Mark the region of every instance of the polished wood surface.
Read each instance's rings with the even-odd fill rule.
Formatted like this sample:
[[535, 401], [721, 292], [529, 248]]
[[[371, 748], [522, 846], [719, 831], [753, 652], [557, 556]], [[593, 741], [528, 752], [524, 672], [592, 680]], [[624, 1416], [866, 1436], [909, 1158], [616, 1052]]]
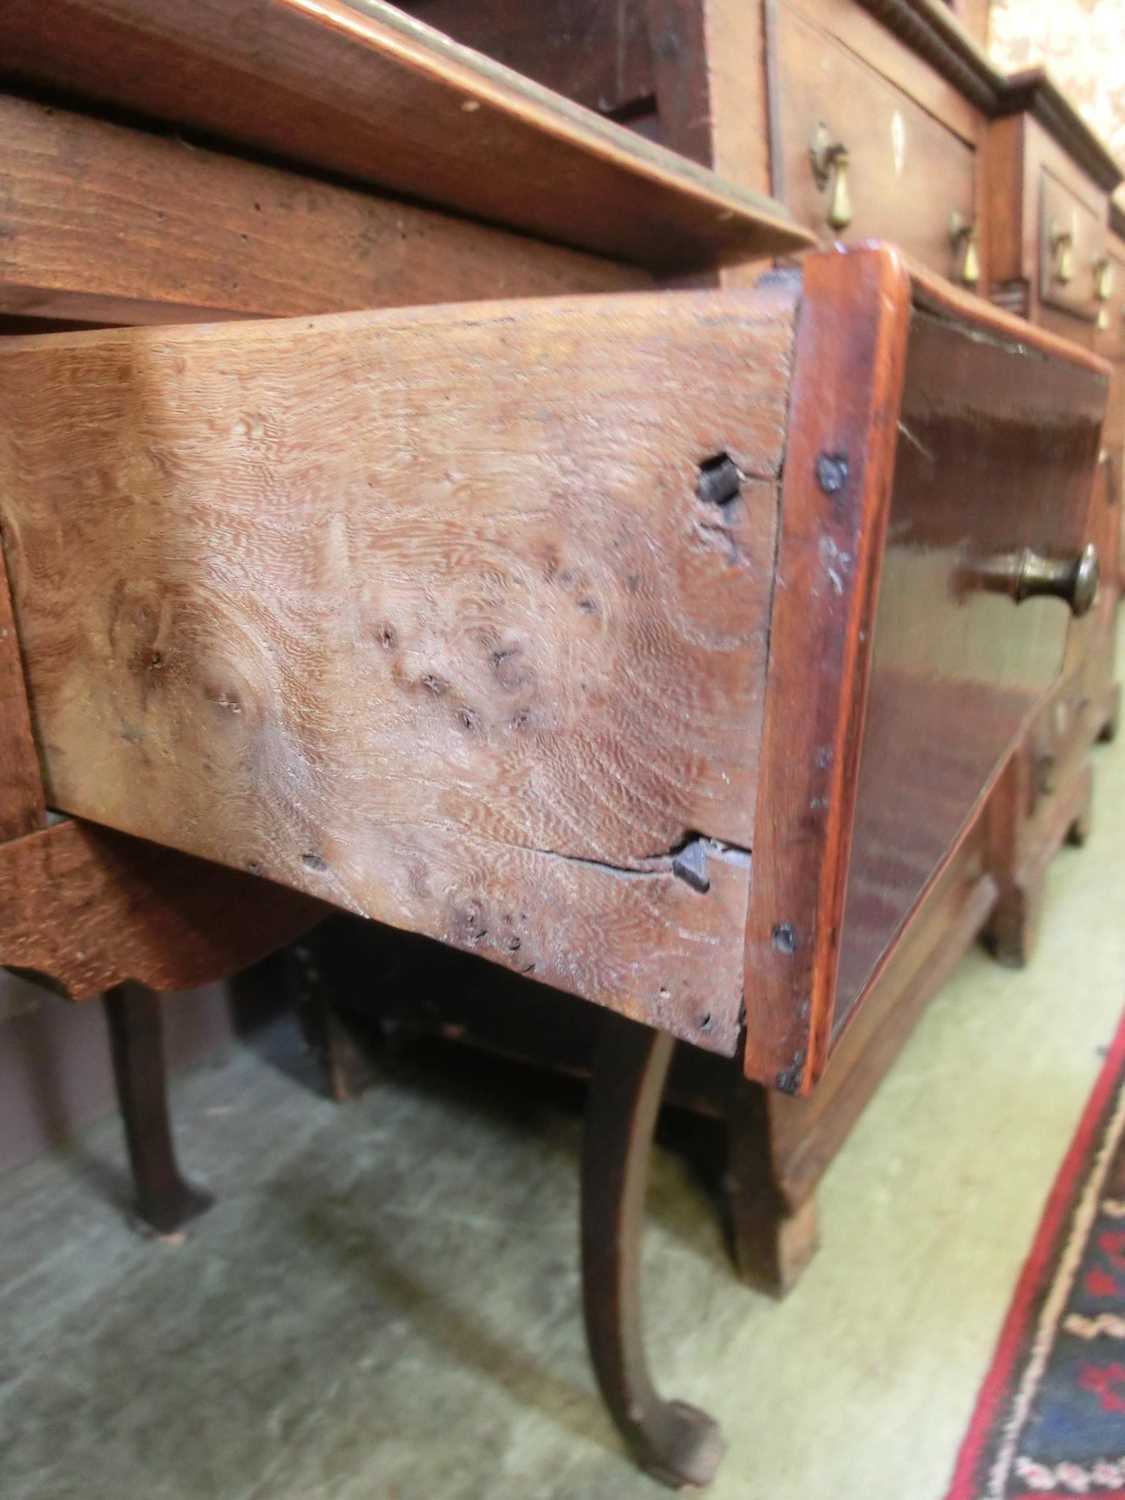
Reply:
[[848, 873], [848, 848], [871, 628], [892, 478], [911, 299], [910, 277], [902, 258], [885, 249], [811, 257], [806, 265], [784, 477], [761, 770], [753, 850], [754, 872], [747, 928], [746, 991], [752, 1014], [744, 1049], [745, 1073], [793, 1093], [804, 1091], [823, 1069], [829, 1046], [840, 919]]
[[6, 146], [0, 168], [0, 314], [112, 323], [165, 323], [348, 310], [458, 300], [620, 290], [652, 284], [645, 272], [382, 197], [204, 149], [181, 138], [132, 129], [18, 97], [0, 94], [0, 129]]
[[174, 0], [9, 0], [0, 12], [0, 55], [8, 78], [129, 109], [273, 153], [296, 164], [325, 169], [445, 208], [651, 268], [673, 271], [798, 248], [807, 238], [775, 203], [733, 185], [465, 48], [380, 0], [251, 0], [234, 10], [222, 0], [200, 0], [187, 7]]
[[1029, 545], [1045, 556], [1078, 557], [1088, 537], [1107, 387], [1106, 374], [1083, 364], [1029, 358], [1021, 341], [980, 344], [972, 325], [960, 327], [923, 311], [916, 314], [910, 332], [887, 545], [875, 623], [871, 683], [859, 778], [834, 1025], [842, 1026], [872, 973], [949, 849], [953, 847], [1025, 731], [1033, 710], [1063, 672], [1071, 612], [1060, 599], [1029, 599], [1017, 607], [1004, 595], [982, 592], [974, 582], [977, 569], [990, 558]]
[[[1069, 626], [1064, 606], [1052, 600], [1018, 605], [976, 587], [982, 563], [1015, 547], [1075, 558], [1086, 540], [1109, 370], [1097, 357], [996, 310], [930, 274], [875, 251], [810, 259], [800, 328], [783, 504], [748, 938], [746, 1073], [790, 1092], [804, 1091], [822, 1073], [829, 1049], [942, 865], [953, 855], [1035, 709], [1062, 674]], [[842, 297], [838, 268], [867, 255], [883, 280], [877, 303], [887, 322], [880, 351], [878, 318], [861, 295]], [[908, 351], [893, 344], [906, 325], [888, 314], [896, 292], [912, 304]], [[853, 315], [866, 331], [859, 340], [839, 339], [841, 323]], [[966, 733], [940, 732], [972, 706]], [[833, 364], [832, 344], [852, 361], [843, 370]], [[857, 451], [868, 467], [854, 471], [849, 456]]]
[[[51, 802], [61, 809], [279, 881], [354, 910], [461, 945], [729, 1053], [738, 1045], [741, 961], [777, 506], [797, 285], [791, 278], [718, 304], [708, 293], [524, 302], [257, 324], [12, 339], [0, 355], [7, 419], [0, 437], [9, 556]], [[695, 883], [680, 876], [681, 850], [692, 843], [703, 860]], [[736, 492], [708, 491], [709, 475], [730, 472]]]

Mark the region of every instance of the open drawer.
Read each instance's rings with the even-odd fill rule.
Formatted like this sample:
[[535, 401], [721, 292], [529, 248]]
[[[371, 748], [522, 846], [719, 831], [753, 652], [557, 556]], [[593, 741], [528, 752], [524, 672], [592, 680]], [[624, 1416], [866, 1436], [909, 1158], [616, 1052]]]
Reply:
[[1095, 581], [1083, 553], [1107, 384], [1103, 363], [926, 278], [885, 248], [811, 255], [800, 272], [769, 275], [751, 292], [654, 293], [434, 307], [241, 324], [15, 337], [0, 343], [0, 520], [44, 781], [54, 808], [270, 879], [378, 920], [430, 935], [729, 1055], [743, 1047], [748, 1074], [790, 1090], [805, 1089], [958, 842], [1062, 663], [1069, 613], [1088, 606]]

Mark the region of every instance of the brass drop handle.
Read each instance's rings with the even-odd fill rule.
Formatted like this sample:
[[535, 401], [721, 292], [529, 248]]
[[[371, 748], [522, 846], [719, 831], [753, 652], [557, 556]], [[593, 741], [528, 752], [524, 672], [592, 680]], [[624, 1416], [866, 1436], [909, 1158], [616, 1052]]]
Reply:
[[953, 211], [950, 221], [950, 243], [953, 248], [957, 264], [957, 278], [966, 287], [975, 288], [980, 282], [980, 265], [977, 230], [974, 224], [963, 217], [958, 211]]
[[848, 181], [849, 155], [846, 145], [840, 141], [833, 141], [828, 127], [821, 121], [817, 127], [810, 149], [810, 160], [813, 174], [818, 190], [828, 192], [827, 222], [833, 230], [842, 231], [851, 223], [852, 211]]
[[1051, 796], [1057, 789], [1058, 780], [1057, 776], [1058, 765], [1056, 756], [1048, 752], [1038, 756], [1035, 763], [1036, 779], [1036, 791], [1043, 796]]
[[1070, 284], [1074, 277], [1074, 235], [1072, 231], [1059, 229], [1056, 224], [1052, 223], [1050, 234], [1050, 240], [1053, 263], [1053, 273], [1055, 280], [1064, 285]]
[[1080, 618], [1089, 612], [1097, 595], [1099, 584], [1099, 563], [1096, 546], [1090, 542], [1078, 556], [1062, 559], [1049, 558], [1028, 547], [998, 555], [975, 566], [972, 571], [972, 584], [985, 591], [1005, 594], [1018, 604], [1030, 598], [1047, 596], [1057, 598], [1068, 604], [1074, 616]]
[[1104, 255], [1094, 260], [1094, 296], [1099, 305], [1097, 325], [1099, 331], [1106, 331], [1109, 326], [1109, 315], [1106, 306], [1113, 294], [1115, 279], [1115, 268], [1109, 257]]

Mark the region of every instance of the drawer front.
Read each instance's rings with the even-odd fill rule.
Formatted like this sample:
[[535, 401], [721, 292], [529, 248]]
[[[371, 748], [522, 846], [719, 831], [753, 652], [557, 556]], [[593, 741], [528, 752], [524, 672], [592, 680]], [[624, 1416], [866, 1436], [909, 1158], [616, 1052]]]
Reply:
[[1063, 671], [1072, 616], [1068, 604], [1056, 598], [1029, 598], [1018, 604], [1001, 590], [1000, 561], [1028, 548], [1050, 559], [1077, 559], [1089, 536], [1106, 379], [1089, 367], [1030, 357], [1015, 344], [982, 341], [950, 322], [917, 312], [911, 330], [888, 532], [874, 630], [872, 664], [847, 886], [835, 1012], [837, 1029], [851, 1012], [915, 905], [982, 805], [982, 796]]
[[[785, 7], [778, 16], [780, 145], [783, 180], [779, 191], [798, 220], [822, 237], [858, 241], [880, 237], [893, 241], [924, 265], [953, 280], [959, 280], [964, 263], [964, 245], [953, 242], [952, 223], [971, 224], [974, 211], [975, 151], [902, 92], [826, 33]], [[818, 142], [846, 147], [846, 196], [851, 220], [842, 230], [829, 221], [833, 210], [840, 206], [838, 180], [834, 169], [818, 182], [809, 150]]]
[[1039, 285], [1041, 302], [1094, 324], [1100, 306], [1096, 294], [1098, 268], [1105, 251], [1105, 231], [1101, 216], [1045, 167], [1040, 178]]
[[[1113, 361], [1125, 360], [1125, 248], [1118, 248], [1116, 242], [1106, 248], [1105, 257], [1106, 270], [1105, 295], [1101, 307], [1102, 314], [1098, 331], [1097, 350], [1104, 357]], [[1117, 416], [1119, 427], [1125, 427], [1125, 403], [1119, 394], [1116, 404], [1120, 410]], [[1107, 431], [1116, 413], [1111, 410], [1107, 423]]]

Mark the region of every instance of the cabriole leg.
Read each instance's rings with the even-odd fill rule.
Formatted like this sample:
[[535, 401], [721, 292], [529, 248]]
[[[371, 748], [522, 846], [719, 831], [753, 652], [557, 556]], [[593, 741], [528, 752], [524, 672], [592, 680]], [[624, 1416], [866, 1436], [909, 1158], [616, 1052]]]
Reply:
[[708, 1415], [682, 1402], [662, 1400], [651, 1382], [642, 1336], [639, 1249], [652, 1136], [674, 1043], [670, 1036], [614, 1014], [606, 1014], [590, 1089], [582, 1162], [582, 1260], [585, 1319], [590, 1352], [601, 1391], [614, 1420], [642, 1468], [671, 1487], [704, 1486], [713, 1477], [724, 1447], [719, 1427]]
[[209, 1208], [214, 1200], [208, 1193], [189, 1184], [181, 1174], [176, 1159], [168, 1107], [160, 996], [142, 985], [122, 984], [108, 990], [104, 997], [118, 1098], [136, 1191], [138, 1215], [160, 1233], [169, 1234]]

